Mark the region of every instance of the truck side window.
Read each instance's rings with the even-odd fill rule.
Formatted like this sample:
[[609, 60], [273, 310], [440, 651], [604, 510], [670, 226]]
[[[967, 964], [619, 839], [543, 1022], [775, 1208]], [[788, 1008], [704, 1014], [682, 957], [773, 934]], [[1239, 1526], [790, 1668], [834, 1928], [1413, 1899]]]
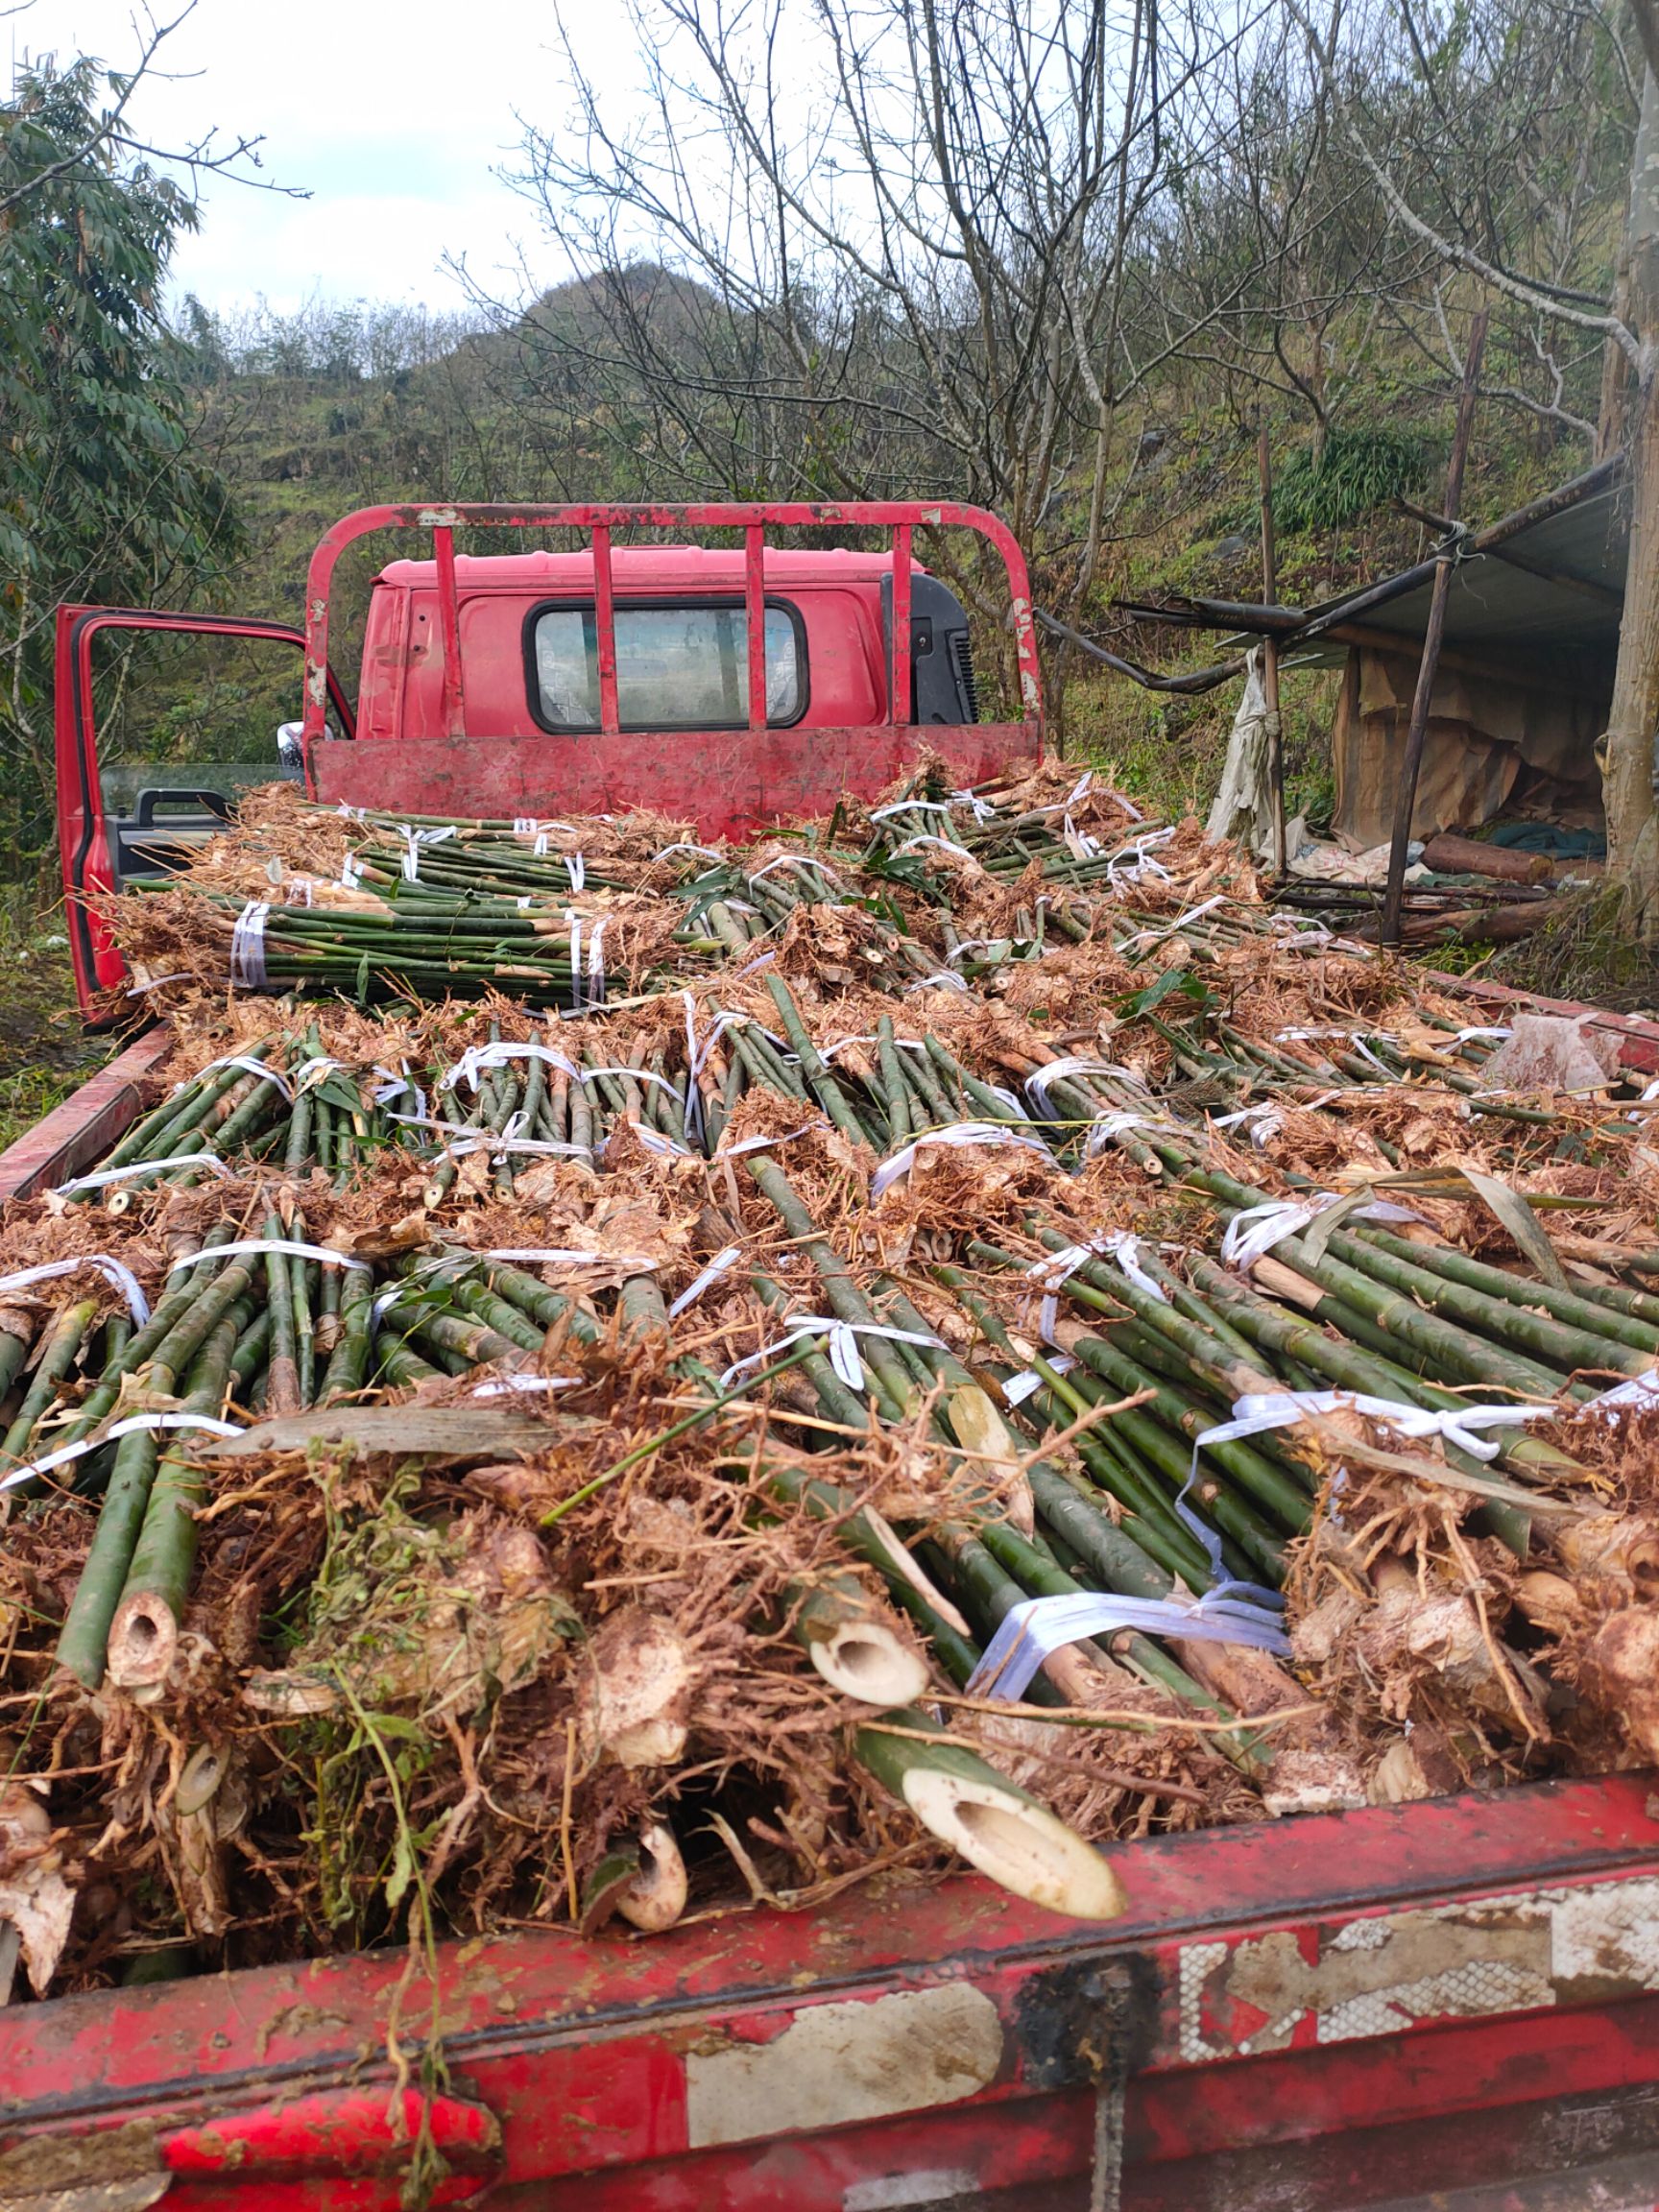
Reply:
[[[747, 620], [743, 605], [706, 601], [684, 604], [618, 607], [615, 615], [619, 714], [624, 729], [743, 728], [748, 722]], [[600, 726], [596, 616], [591, 606], [551, 607], [532, 616], [530, 664], [533, 708], [544, 728], [564, 733], [596, 732]], [[791, 608], [769, 604], [764, 612], [768, 722], [776, 727], [799, 720], [807, 699], [804, 627]]]

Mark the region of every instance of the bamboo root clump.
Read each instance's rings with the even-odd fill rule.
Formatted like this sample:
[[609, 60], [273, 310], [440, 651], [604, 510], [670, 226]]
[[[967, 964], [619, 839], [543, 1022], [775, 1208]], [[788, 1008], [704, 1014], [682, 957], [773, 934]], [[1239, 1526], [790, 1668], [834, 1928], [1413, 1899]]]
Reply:
[[[0, 1293], [0, 1595], [13, 1777], [48, 1779], [56, 1913], [27, 1958], [36, 1990], [96, 1987], [162, 1957], [212, 1967], [526, 1922], [660, 1929], [705, 1904], [823, 1897], [874, 1869], [922, 1880], [953, 1853], [1030, 1899], [1088, 1918], [1118, 1909], [1110, 1845], [1160, 1831], [1659, 1758], [1659, 1503], [1652, 1492], [1659, 1171], [1636, 1097], [1524, 1098], [1481, 1088], [1492, 1038], [1409, 972], [1266, 907], [1235, 853], [1139, 820], [1117, 794], [1051, 769], [966, 799], [928, 773], [832, 828], [714, 851], [655, 817], [512, 827], [346, 818], [265, 793], [181, 882], [126, 902], [128, 949], [178, 1042], [155, 1100], [101, 1164], [8, 1215]], [[1234, 1417], [1287, 1392], [1277, 1427]], [[0, 1878], [0, 1922], [27, 1910]]]

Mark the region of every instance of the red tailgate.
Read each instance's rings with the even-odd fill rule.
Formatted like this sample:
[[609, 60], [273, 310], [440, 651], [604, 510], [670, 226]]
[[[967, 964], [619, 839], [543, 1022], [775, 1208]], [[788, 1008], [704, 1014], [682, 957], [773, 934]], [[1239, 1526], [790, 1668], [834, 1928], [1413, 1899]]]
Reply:
[[[1108, 1930], [1060, 1922], [963, 1877], [931, 1889], [868, 1888], [817, 1912], [733, 1914], [646, 1942], [588, 1942], [556, 1932], [444, 1948], [436, 2004], [446, 2075], [430, 2115], [451, 2199], [492, 2183], [491, 2201], [576, 2212], [855, 2211], [905, 2204], [1089, 2204], [1122, 2159], [1121, 2203], [1140, 2212], [1328, 2212], [1462, 2187], [1478, 2205], [1636, 2204], [1636, 2196], [1559, 2197], [1564, 2176], [1659, 2160], [1659, 1828], [1650, 1776], [1626, 1776], [1148, 1841], [1115, 1853], [1131, 1902]], [[388, 2051], [418, 2070], [435, 1994], [396, 1953], [11, 2008], [0, 2030], [9, 2109], [0, 2130], [0, 2204], [67, 2158], [81, 2185], [140, 2180], [194, 2212], [394, 2206], [412, 2112]]]

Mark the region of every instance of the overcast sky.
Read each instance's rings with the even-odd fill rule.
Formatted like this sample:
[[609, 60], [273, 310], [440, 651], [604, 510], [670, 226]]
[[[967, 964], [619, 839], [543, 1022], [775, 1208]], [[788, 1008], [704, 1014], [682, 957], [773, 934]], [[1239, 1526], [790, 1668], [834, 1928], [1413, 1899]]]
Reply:
[[[144, 132], [164, 142], [189, 138], [215, 123], [228, 137], [262, 134], [266, 177], [311, 192], [300, 202], [210, 180], [200, 233], [181, 242], [174, 266], [177, 284], [224, 308], [262, 294], [286, 310], [309, 296], [416, 300], [436, 307], [460, 305], [459, 290], [441, 267], [445, 252], [460, 254], [497, 293], [517, 293], [517, 249], [543, 280], [561, 273], [537, 232], [533, 209], [491, 173], [514, 157], [517, 110], [557, 126], [571, 105], [549, 0], [203, 0], [162, 51], [175, 82], [147, 84], [133, 111]], [[39, 0], [0, 26], [0, 56], [86, 52], [119, 64], [134, 53], [132, 0]], [[634, 64], [616, 38], [617, 17], [599, 0], [584, 59], [627, 96]], [[163, 21], [183, 5], [156, 5]]]

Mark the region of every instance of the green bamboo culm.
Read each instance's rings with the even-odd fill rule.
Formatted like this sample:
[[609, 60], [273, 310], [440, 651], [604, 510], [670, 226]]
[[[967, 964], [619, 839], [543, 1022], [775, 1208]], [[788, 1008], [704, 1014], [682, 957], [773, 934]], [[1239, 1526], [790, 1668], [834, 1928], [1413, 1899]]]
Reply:
[[[112, 1680], [129, 1690], [164, 1680], [172, 1662], [198, 1549], [198, 1510], [205, 1492], [205, 1479], [187, 1443], [161, 1455], [126, 1578], [107, 1636], [107, 1662]], [[240, 1334], [238, 1316], [232, 1310], [218, 1322], [190, 1367], [182, 1411], [215, 1418], [221, 1415], [231, 1385], [233, 1358]]]
[[[150, 1500], [159, 1459], [156, 1431], [133, 1431], [118, 1440], [114, 1464], [86, 1559], [60, 1638], [57, 1663], [89, 1689], [96, 1689], [104, 1678], [109, 1624], [122, 1593]], [[232, 1260], [162, 1341], [140, 1374], [134, 1412], [155, 1401], [170, 1405], [180, 1377], [235, 1303], [248, 1292], [252, 1277], [250, 1262], [244, 1257]]]

